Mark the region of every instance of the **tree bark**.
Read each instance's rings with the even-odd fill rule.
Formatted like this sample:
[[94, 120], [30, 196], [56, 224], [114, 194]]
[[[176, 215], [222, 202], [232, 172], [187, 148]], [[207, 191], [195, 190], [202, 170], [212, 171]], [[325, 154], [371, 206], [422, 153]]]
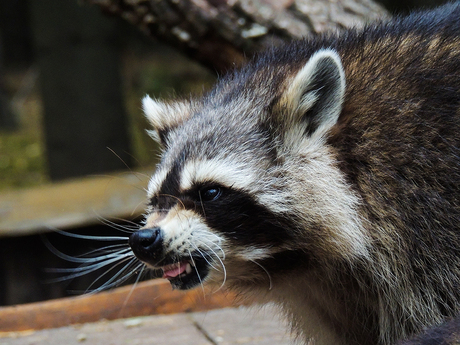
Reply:
[[362, 25], [366, 22], [387, 16], [389, 15], [382, 7], [370, 0], [171, 0], [84, 0], [88, 3], [98, 4], [104, 12], [124, 18], [148, 35], [171, 44], [190, 57], [200, 62], [205, 66], [220, 73], [224, 72], [230, 68], [243, 64], [246, 58], [265, 48], [287, 41], [332, 30], [341, 30], [348, 27]]

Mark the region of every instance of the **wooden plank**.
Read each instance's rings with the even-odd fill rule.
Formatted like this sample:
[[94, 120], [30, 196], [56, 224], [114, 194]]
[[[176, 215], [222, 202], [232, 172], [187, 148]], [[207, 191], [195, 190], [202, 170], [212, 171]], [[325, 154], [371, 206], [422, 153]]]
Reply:
[[106, 344], [115, 345], [138, 344], [153, 345], [157, 344], [166, 345], [176, 345], [180, 344], [193, 345], [210, 345], [214, 344], [225, 345], [247, 344], [256, 345], [286, 345], [295, 343], [294, 339], [287, 334], [282, 320], [279, 316], [279, 312], [273, 308], [264, 308], [260, 311], [256, 308], [238, 307], [240, 308], [228, 308], [196, 313], [150, 316], [110, 321], [103, 321], [53, 329], [34, 331], [0, 333], [0, 345], [51, 345], [74, 344], [97, 345]]
[[199, 312], [191, 313], [190, 316], [196, 325], [205, 331], [208, 337], [213, 340], [213, 344], [226, 345], [238, 344], [241, 345], [247, 344], [254, 345], [286, 345], [293, 344], [293, 338], [286, 332], [289, 328], [286, 321], [282, 317], [280, 311], [272, 305], [266, 305], [266, 306], [255, 308], [242, 307], [238, 308], [227, 308], [205, 312]]
[[158, 314], [167, 314], [191, 311], [202, 311], [234, 305], [234, 296], [221, 291], [212, 293], [208, 290], [198, 289], [187, 291], [173, 291], [169, 283], [165, 280], [160, 279], [139, 283], [134, 287], [128, 286], [97, 294], [15, 306], [5, 307], [0, 308], [0, 332], [11, 332], [61, 327], [73, 324], [92, 322], [104, 319], [109, 320], [138, 316]]
[[143, 317], [111, 321], [105, 321], [45, 330], [35, 331], [0, 333], [0, 345], [74, 345], [78, 344], [89, 345], [177, 345], [181, 344], [188, 345], [212, 345], [211, 341], [207, 340], [205, 336], [200, 332], [189, 318], [187, 314], [175, 314], [173, 315], [162, 315], [147, 317]]
[[136, 172], [115, 173], [108, 176], [99, 176], [42, 186], [32, 189], [1, 192], [0, 197], [0, 236], [15, 236], [39, 233], [49, 231], [49, 227], [62, 229], [100, 223], [99, 217], [110, 218], [132, 218], [142, 214], [146, 197], [145, 188], [154, 169]]

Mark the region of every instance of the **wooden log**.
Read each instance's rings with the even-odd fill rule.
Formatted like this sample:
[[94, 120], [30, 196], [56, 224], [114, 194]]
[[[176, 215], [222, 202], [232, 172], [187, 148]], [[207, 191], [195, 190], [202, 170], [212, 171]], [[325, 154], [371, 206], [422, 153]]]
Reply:
[[208, 68], [221, 73], [241, 64], [249, 57], [259, 51], [290, 40], [329, 31], [336, 31], [348, 27], [362, 25], [367, 22], [389, 15], [381, 6], [371, 0], [200, 0], [86, 0], [86, 2], [98, 5], [104, 12], [124, 18], [148, 35], [170, 44], [191, 58], [200, 62]]
[[160, 279], [140, 283], [135, 286], [128, 286], [97, 294], [53, 300], [44, 302], [5, 307], [0, 308], [0, 332], [13, 332], [29, 330], [36, 330], [61, 327], [73, 324], [78, 324], [98, 321], [103, 319], [108, 320], [138, 316], [208, 310], [235, 305], [232, 301], [233, 296], [222, 291], [212, 293], [207, 289], [197, 289], [185, 292], [172, 290], [171, 285], [166, 280]]

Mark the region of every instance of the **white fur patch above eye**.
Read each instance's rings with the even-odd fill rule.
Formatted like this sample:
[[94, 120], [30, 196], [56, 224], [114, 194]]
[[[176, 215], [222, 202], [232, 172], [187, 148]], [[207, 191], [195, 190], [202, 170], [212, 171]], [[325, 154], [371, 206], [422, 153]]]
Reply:
[[148, 185], [147, 194], [149, 198], [150, 198], [157, 193], [161, 187], [161, 186], [166, 178], [167, 174], [168, 174], [168, 170], [163, 169], [161, 170], [157, 170], [151, 178]]
[[184, 167], [181, 174], [180, 187], [182, 191], [189, 189], [198, 183], [209, 182], [217, 183], [227, 187], [232, 187], [245, 190], [250, 190], [250, 187], [257, 178], [254, 173], [235, 163], [236, 162], [217, 160], [190, 160]]

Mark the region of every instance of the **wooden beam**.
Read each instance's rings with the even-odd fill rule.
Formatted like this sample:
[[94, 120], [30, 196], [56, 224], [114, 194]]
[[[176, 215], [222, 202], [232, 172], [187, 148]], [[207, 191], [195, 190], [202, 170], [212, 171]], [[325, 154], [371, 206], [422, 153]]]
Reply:
[[12, 332], [62, 327], [73, 324], [78, 324], [98, 321], [104, 319], [109, 320], [139, 316], [159, 314], [168, 314], [181, 312], [200, 311], [232, 306], [234, 296], [230, 294], [220, 291], [213, 293], [207, 289], [196, 289], [185, 292], [172, 290], [171, 285], [166, 280], [160, 279], [140, 283], [135, 286], [128, 286], [97, 294], [55, 300], [0, 308], [0, 332]]
[[33, 234], [49, 231], [53, 228], [63, 229], [73, 227], [90, 225], [100, 223], [100, 217], [111, 219], [118, 218], [126, 218], [131, 219], [143, 214], [146, 198], [145, 188], [154, 169], [137, 172], [115, 173], [105, 176], [98, 176], [41, 186], [33, 189], [7, 191], [0, 193], [0, 236], [15, 236]]

